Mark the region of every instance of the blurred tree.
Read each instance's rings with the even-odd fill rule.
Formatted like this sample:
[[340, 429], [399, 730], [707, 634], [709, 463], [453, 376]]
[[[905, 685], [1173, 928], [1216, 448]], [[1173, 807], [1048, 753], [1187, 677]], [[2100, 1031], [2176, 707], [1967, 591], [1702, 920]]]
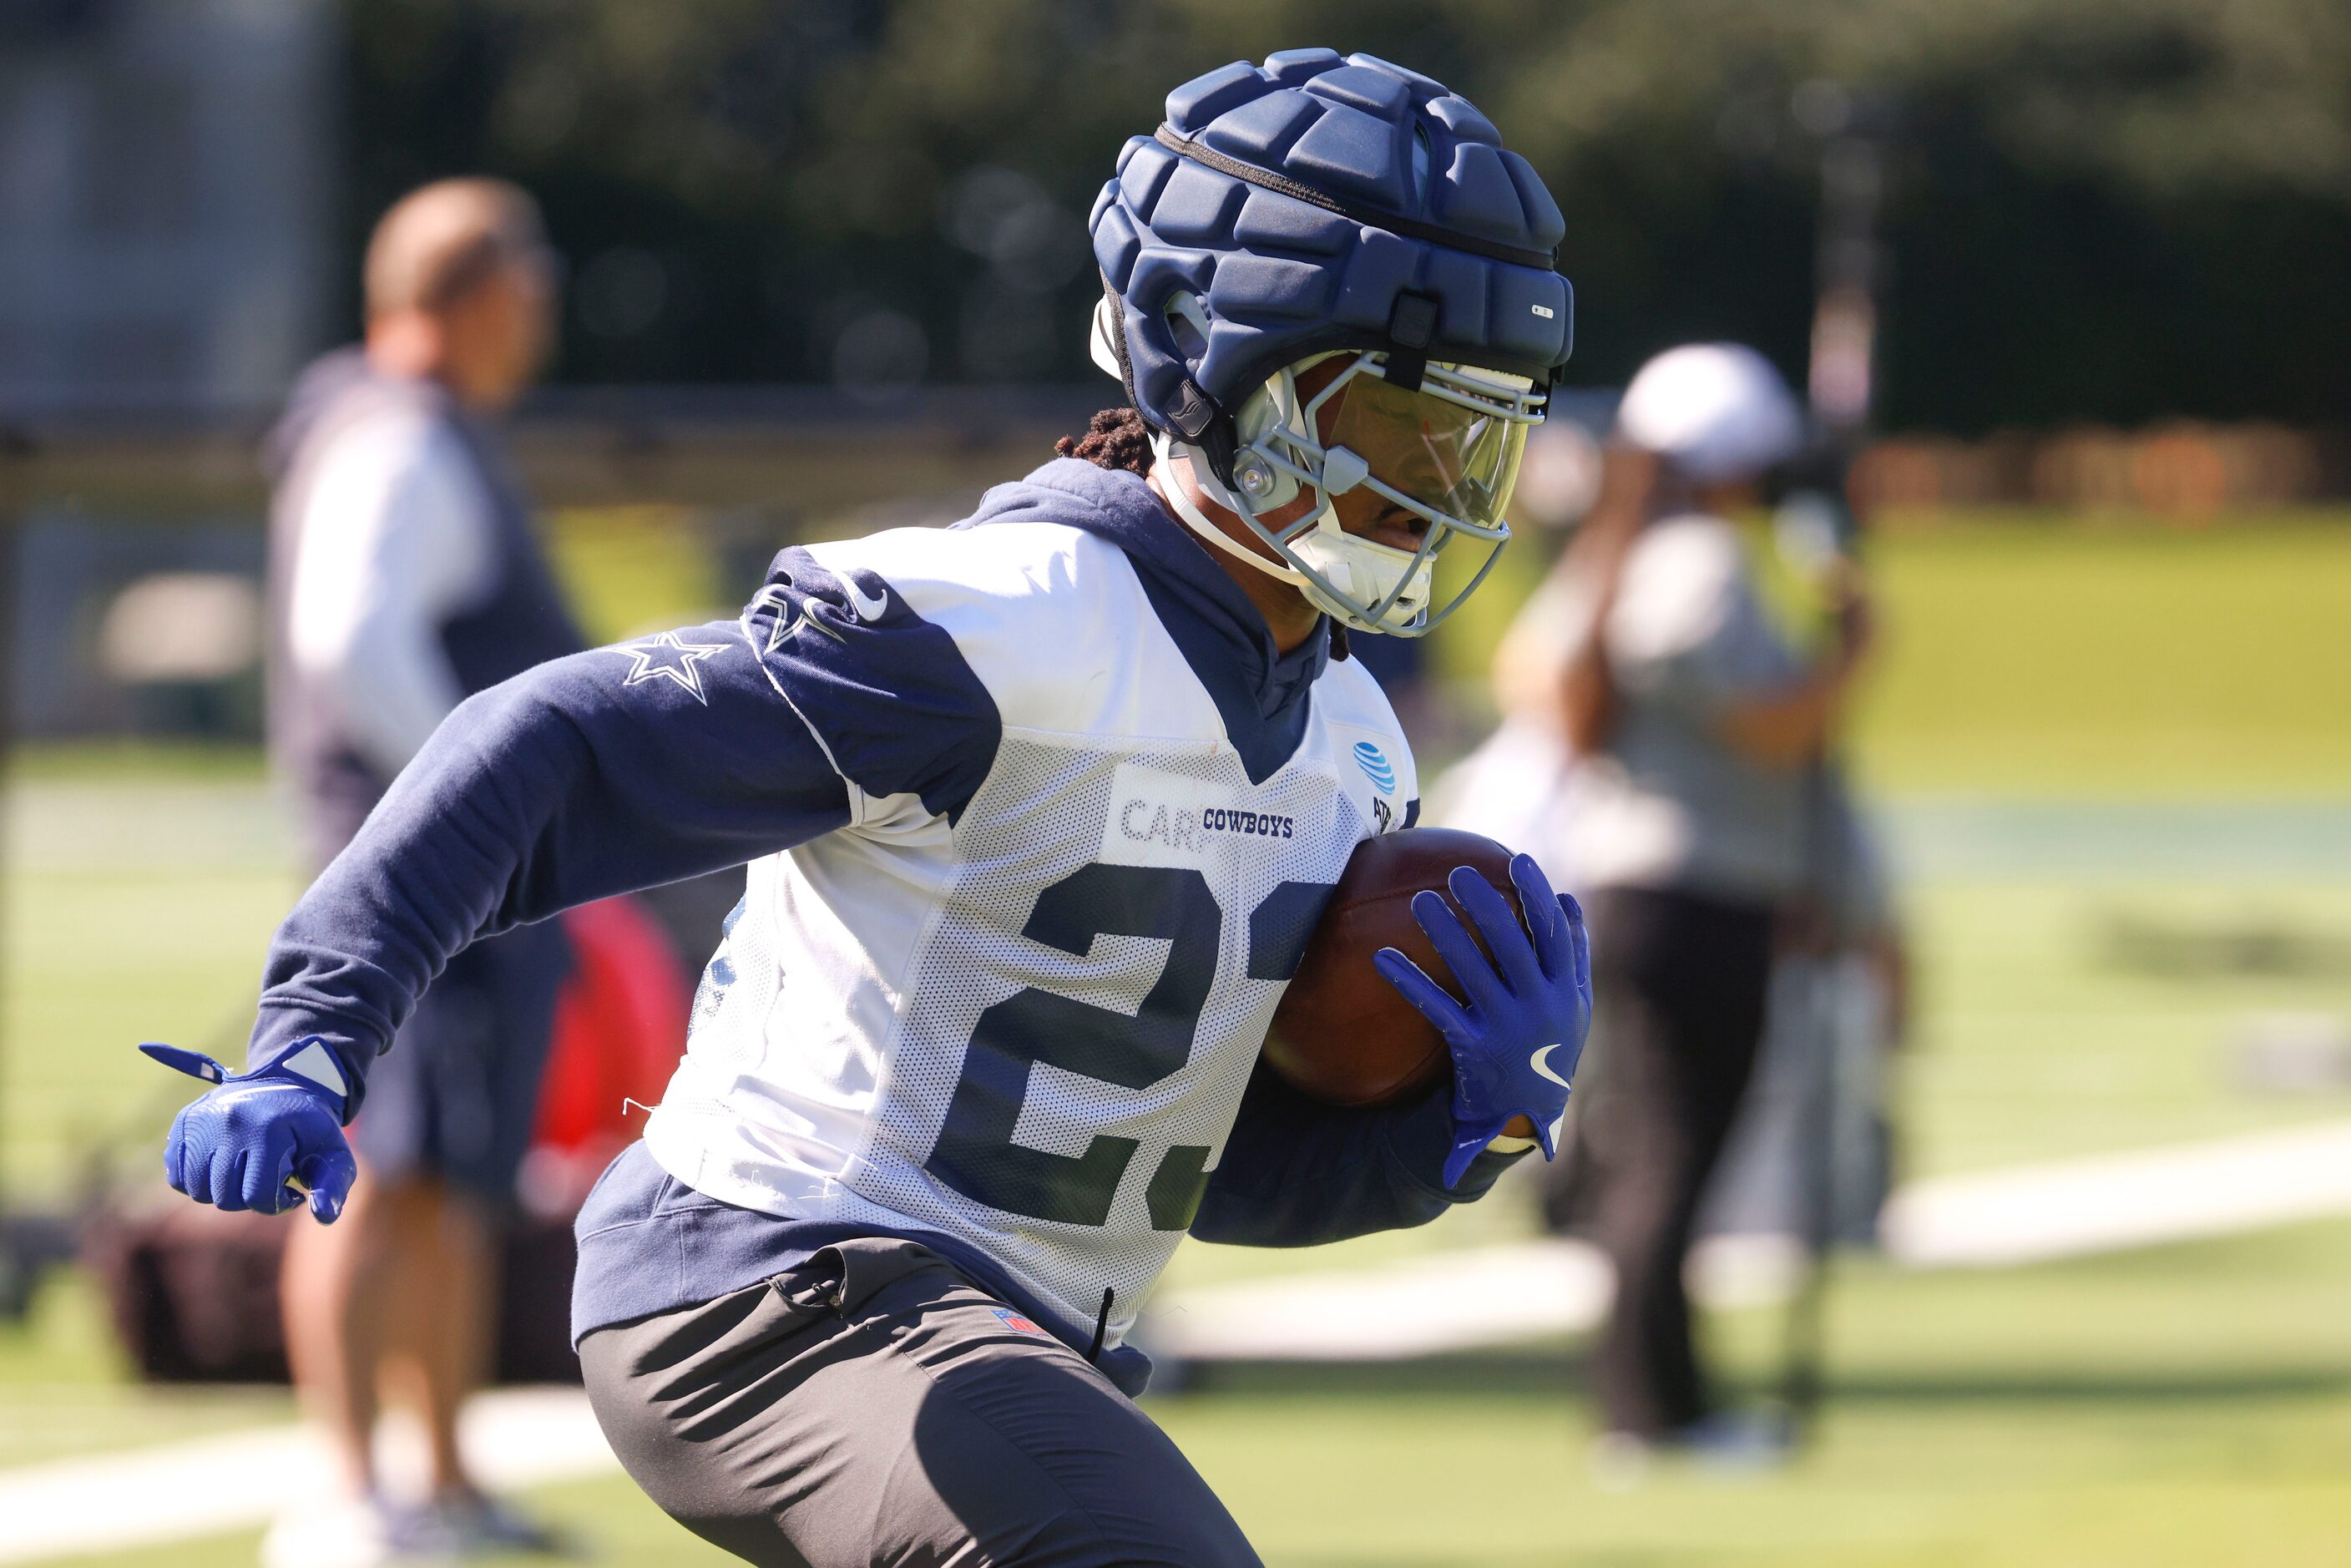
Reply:
[[1807, 80], [1838, 81], [1886, 105], [1899, 126], [1886, 235], [1890, 278], [1883, 350], [1884, 411], [1890, 423], [1960, 430], [2083, 419], [2135, 422], [2167, 413], [2336, 420], [2351, 402], [2351, 298], [2338, 284], [2351, 229], [2351, 9], [2325, 0], [1610, 0], [1576, 6], [1571, 26], [1535, 31], [1484, 105], [1563, 193], [1582, 313], [1578, 373], [1614, 376], [1657, 342], [1702, 332], [1750, 337], [1797, 369], [1807, 324], [1813, 155], [1788, 109]]
[[573, 380], [831, 381], [860, 395], [911, 382], [1086, 378], [1082, 325], [1095, 290], [1082, 220], [1124, 137], [1149, 130], [1166, 89], [1222, 61], [1323, 39], [1415, 64], [1475, 97], [1548, 176], [1570, 220], [1562, 263], [1580, 289], [1578, 381], [1612, 381], [1662, 343], [1694, 336], [1741, 336], [1798, 369], [1810, 315], [1815, 154], [1789, 106], [1804, 83], [1834, 80], [1896, 120], [1883, 404], [1890, 423], [1959, 430], [2073, 419], [2138, 420], [2167, 413], [2333, 420], [2351, 401], [2351, 291], [2338, 286], [2351, 242], [2351, 9], [2334, 0], [351, 0], [351, 239], [399, 192], [433, 174], [478, 168], [517, 177], [541, 194], [573, 270], [563, 373]]

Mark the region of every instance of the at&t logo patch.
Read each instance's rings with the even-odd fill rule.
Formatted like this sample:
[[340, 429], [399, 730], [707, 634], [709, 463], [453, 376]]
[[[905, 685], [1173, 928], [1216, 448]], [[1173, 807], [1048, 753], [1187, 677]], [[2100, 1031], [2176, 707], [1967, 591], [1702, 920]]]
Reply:
[[1395, 769], [1377, 746], [1368, 741], [1359, 741], [1353, 747], [1353, 753], [1359, 767], [1379, 792], [1384, 795], [1393, 795], [1396, 781]]

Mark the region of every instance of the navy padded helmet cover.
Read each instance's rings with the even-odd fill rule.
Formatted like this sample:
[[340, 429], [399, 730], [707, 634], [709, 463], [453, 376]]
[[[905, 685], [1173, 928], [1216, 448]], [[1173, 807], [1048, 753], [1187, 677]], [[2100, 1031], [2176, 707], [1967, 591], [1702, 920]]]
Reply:
[[[1098, 266], [1123, 311], [1130, 390], [1147, 420], [1167, 428], [1187, 377], [1228, 412], [1280, 368], [1319, 351], [1385, 348], [1400, 295], [1433, 299], [1437, 324], [1426, 355], [1543, 379], [1567, 359], [1572, 342], [1572, 289], [1554, 268], [1498, 258], [1498, 252], [1552, 254], [1564, 233], [1561, 211], [1539, 177], [1475, 107], [1435, 80], [1369, 56], [1314, 48], [1274, 53], [1259, 67], [1238, 61], [1178, 87], [1166, 99], [1166, 131], [1220, 157], [1323, 197], [1311, 201], [1214, 168], [1149, 136], [1130, 139], [1089, 221]], [[1165, 306], [1178, 290], [1201, 296], [1212, 322], [1205, 344], [1188, 328], [1180, 341]]]

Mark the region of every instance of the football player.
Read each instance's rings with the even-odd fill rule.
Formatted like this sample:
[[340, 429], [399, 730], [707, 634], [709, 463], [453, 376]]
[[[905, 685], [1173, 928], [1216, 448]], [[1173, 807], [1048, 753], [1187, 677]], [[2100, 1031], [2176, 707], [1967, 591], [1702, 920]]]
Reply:
[[1512, 866], [1526, 920], [1474, 872], [1450, 883], [1486, 946], [1433, 894], [1415, 910], [1466, 992], [1465, 1006], [1390, 949], [1379, 967], [1448, 1040], [1454, 1080], [1420, 1102], [1374, 1111], [1316, 1104], [1256, 1066], [1268, 1019], [1353, 847], [1415, 822], [1418, 789], [1406, 743], [1347, 634], [1426, 632], [1484, 577], [1523, 445], [1571, 340], [1556, 204], [1478, 110], [1432, 79], [1372, 57], [1301, 49], [1225, 68], [1177, 89], [1155, 133], [1129, 142], [1091, 218], [1104, 288], [1094, 344], [1131, 400], [1028, 478], [995, 488], [965, 523], [783, 551], [741, 617], [551, 662], [462, 706], [287, 919], [273, 944], [246, 1072], [151, 1048], [221, 1082], [181, 1113], [166, 1150], [170, 1182], [201, 1202], [331, 1218], [349, 1182], [341, 1127], [361, 1107], [368, 1065], [444, 964], [474, 939], [602, 895], [748, 862], [748, 885], [700, 987], [685, 1055], [642, 1141], [615, 1161], [581, 1214], [574, 1331], [597, 1416], [633, 1478], [693, 1531], [754, 1563], [1254, 1563], [1239, 1528], [1133, 1400], [1149, 1369], [1126, 1333], [1180, 1237], [1295, 1246], [1427, 1221], [1555, 1134], [1590, 1010], [1581, 915], [1523, 856]]

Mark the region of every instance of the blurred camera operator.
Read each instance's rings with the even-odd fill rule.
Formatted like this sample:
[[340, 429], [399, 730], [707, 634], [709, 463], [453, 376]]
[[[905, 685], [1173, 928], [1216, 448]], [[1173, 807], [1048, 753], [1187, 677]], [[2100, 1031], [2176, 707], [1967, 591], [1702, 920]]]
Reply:
[[[410, 193], [382, 216], [365, 256], [365, 342], [326, 356], [303, 375], [270, 444], [274, 476], [270, 742], [277, 768], [299, 798], [316, 871], [346, 845], [395, 777], [464, 697], [584, 645], [529, 529], [528, 508], [489, 423], [538, 378], [554, 338], [557, 271], [532, 199], [503, 182], [444, 180]], [[484, 1378], [495, 1322], [498, 1236], [534, 1119], [558, 990], [571, 961], [562, 933], [552, 925], [525, 927], [473, 947], [448, 965], [378, 1069], [351, 1140], [364, 1173], [338, 1224], [292, 1229], [282, 1283], [287, 1344], [298, 1387], [332, 1444], [346, 1492], [295, 1508], [265, 1542], [266, 1562], [315, 1566], [548, 1544], [542, 1533], [484, 1496], [465, 1472], [455, 1435], [460, 1402]], [[429, 1437], [429, 1498], [396, 1506], [380, 1493], [370, 1448], [381, 1383], [406, 1394]]]
[[1696, 1212], [1740, 1104], [1765, 1026], [1777, 911], [1805, 890], [1812, 774], [1841, 716], [1869, 643], [1870, 615], [1857, 574], [1847, 566], [1834, 584], [1836, 628], [1824, 649], [1811, 654], [1772, 619], [1739, 517], [1758, 508], [1763, 477], [1799, 451], [1805, 434], [1802, 413], [1779, 374], [1756, 352], [1733, 344], [1675, 348], [1647, 363], [1627, 386], [1600, 501], [1564, 562], [1562, 587], [1577, 631], [1552, 695], [1576, 761], [1566, 789], [1566, 854], [1593, 914], [1597, 1010], [1585, 1080], [1579, 1084], [1573, 1203], [1615, 1266], [1617, 1294], [1596, 1355], [1595, 1383], [1605, 1425], [1598, 1458], [1619, 1474], [1655, 1448], [1766, 1449], [1770, 1433], [1715, 1412], [1698, 1364], [1682, 1274]]

